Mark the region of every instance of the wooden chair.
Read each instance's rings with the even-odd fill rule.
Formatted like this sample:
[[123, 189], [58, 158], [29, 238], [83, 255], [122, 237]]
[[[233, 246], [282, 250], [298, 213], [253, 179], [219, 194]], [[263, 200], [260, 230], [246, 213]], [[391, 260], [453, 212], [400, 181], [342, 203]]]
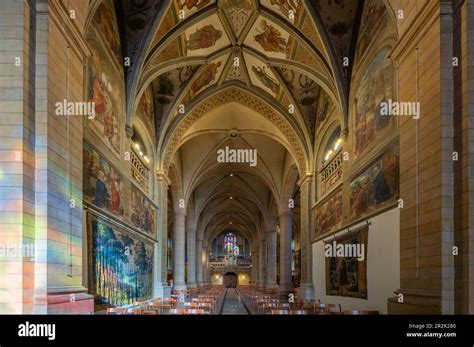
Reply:
[[169, 312], [169, 314], [179, 315], [183, 315], [187, 314], [186, 309], [170, 309]]
[[342, 308], [340, 304], [326, 304], [326, 308], [328, 312], [335, 314], [340, 314], [342, 312]]
[[290, 309], [290, 304], [288, 303], [278, 303], [277, 305], [277, 309], [281, 309], [288, 310]]
[[268, 314], [269, 312], [273, 310], [278, 309], [277, 304], [275, 303], [264, 303], [262, 307], [263, 314]]
[[213, 312], [213, 307], [211, 303], [203, 302], [199, 302], [198, 304], [198, 308], [200, 309], [204, 309], [204, 310], [209, 312], [209, 313]]
[[287, 310], [271, 310], [271, 315], [289, 315], [289, 311]]
[[325, 304], [313, 304], [312, 306], [314, 315], [315, 314], [318, 314], [327, 311], [326, 306]]
[[124, 309], [122, 308], [118, 308], [110, 307], [112, 308], [107, 308], [106, 313], [106, 315], [122, 315], [124, 313]]
[[185, 302], [184, 304], [184, 308], [189, 309], [193, 309], [198, 308], [198, 303], [196, 302]]
[[306, 315], [308, 314], [306, 310], [290, 310], [290, 315]]
[[138, 308], [129, 308], [126, 310], [126, 314], [131, 315], [140, 315], [142, 313], [142, 309]]
[[149, 310], [153, 310], [157, 312], [159, 314], [161, 314], [162, 310], [163, 303], [162, 305], [162, 303], [157, 301], [158, 302], [152, 302], [148, 304], [147, 309]]

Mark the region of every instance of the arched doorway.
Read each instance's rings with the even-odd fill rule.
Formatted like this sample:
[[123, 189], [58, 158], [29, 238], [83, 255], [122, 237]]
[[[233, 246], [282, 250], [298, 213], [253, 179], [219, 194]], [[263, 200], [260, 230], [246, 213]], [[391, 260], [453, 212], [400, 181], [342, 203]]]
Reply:
[[232, 272], [229, 272], [225, 274], [224, 279], [224, 284], [226, 288], [235, 288], [237, 285], [237, 277], [236, 273]]

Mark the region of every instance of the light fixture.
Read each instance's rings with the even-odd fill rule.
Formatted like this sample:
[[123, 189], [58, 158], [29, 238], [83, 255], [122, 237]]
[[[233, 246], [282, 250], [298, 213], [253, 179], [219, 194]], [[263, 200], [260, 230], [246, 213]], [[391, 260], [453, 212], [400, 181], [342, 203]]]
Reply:
[[339, 138], [336, 142], [334, 147], [334, 151], [335, 151], [341, 146], [342, 142], [342, 138]]
[[232, 221], [230, 221], [229, 224], [232, 224]]
[[137, 143], [135, 143], [134, 147], [135, 145], [135, 148], [139, 150], [140, 149], [140, 145]]
[[140, 156], [143, 156], [143, 152], [141, 151], [139, 151]]
[[230, 177], [233, 177], [233, 173], [232, 174], [231, 172]]
[[233, 199], [232, 195], [230, 198], [231, 199]]

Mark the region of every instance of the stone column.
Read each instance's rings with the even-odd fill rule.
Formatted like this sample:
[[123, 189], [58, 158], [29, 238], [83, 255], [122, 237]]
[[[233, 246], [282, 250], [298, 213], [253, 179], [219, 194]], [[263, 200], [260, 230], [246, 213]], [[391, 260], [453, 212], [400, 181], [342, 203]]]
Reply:
[[[411, 117], [399, 117], [400, 173], [400, 198], [403, 199], [404, 207], [400, 209], [400, 288], [395, 291], [396, 296], [388, 299], [388, 314], [453, 314], [455, 308], [454, 277], [461, 272], [454, 268], [453, 248], [454, 244], [454, 202], [464, 201], [462, 209], [467, 208], [467, 198], [457, 195], [463, 189], [459, 185], [455, 192], [452, 185], [461, 181], [469, 174], [453, 175], [453, 164], [458, 162], [453, 160], [453, 152], [463, 150], [462, 146], [453, 147], [453, 119], [461, 111], [453, 112], [453, 71], [463, 71], [461, 66], [453, 68], [453, 38], [452, 17], [453, 5], [451, 1], [444, 0], [428, 3], [416, 15], [417, 19], [408, 28], [392, 52], [391, 57], [398, 65], [399, 87], [398, 99], [402, 101], [419, 102], [420, 114], [418, 120]], [[466, 158], [467, 154], [459, 153], [459, 159]], [[457, 213], [456, 224], [463, 218]], [[430, 191], [430, 199], [426, 199], [425, 194]], [[424, 176], [426, 172], [430, 172], [429, 179]], [[425, 88], [426, 84], [432, 86], [429, 90]], [[430, 137], [429, 144], [425, 139]], [[457, 125], [463, 122], [459, 119]], [[460, 56], [460, 62], [464, 61]]]
[[209, 263], [209, 251], [208, 244], [206, 243], [204, 244], [203, 245], [203, 283], [206, 285], [208, 285], [212, 282], [210, 282]]
[[258, 250], [259, 256], [259, 274], [258, 276], [259, 280], [258, 285], [259, 287], [263, 287], [265, 286], [266, 278], [265, 272], [266, 264], [266, 246], [265, 239], [262, 238], [259, 242], [259, 252]]
[[185, 216], [184, 212], [179, 211], [175, 211], [174, 216], [173, 246], [173, 290], [181, 290], [186, 289], [185, 276]]
[[276, 260], [277, 256], [276, 252], [277, 242], [277, 235], [275, 227], [267, 232], [267, 245], [268, 249], [267, 256], [267, 271], [266, 288], [277, 288], [276, 279]]
[[311, 197], [313, 178], [313, 174], [306, 174], [298, 183], [300, 187], [301, 207], [300, 211], [301, 223], [300, 241], [301, 245], [301, 284], [298, 293], [301, 298], [306, 300], [310, 300], [314, 298], [314, 288], [312, 280], [312, 255], [311, 232], [312, 228], [311, 211]]
[[259, 281], [258, 272], [259, 274], [259, 255], [258, 250], [256, 244], [252, 253], [252, 284], [254, 285], [258, 285]]
[[279, 291], [283, 293], [287, 293], [294, 289], [293, 288], [291, 273], [291, 249], [292, 227], [292, 216], [291, 212], [287, 211], [288, 212], [283, 212], [279, 215], [280, 225], [280, 278]]
[[187, 231], [187, 288], [194, 288], [197, 286], [196, 281], [196, 229], [190, 228]]
[[196, 242], [196, 268], [197, 286], [203, 286], [203, 254], [202, 239], [197, 239]]
[[167, 282], [167, 266], [168, 244], [168, 222], [167, 218], [168, 214], [168, 192], [170, 181], [164, 172], [160, 171], [156, 171], [156, 177], [155, 192], [157, 199], [159, 208], [157, 212], [157, 231], [156, 238], [158, 242], [155, 245], [153, 269], [153, 297], [168, 297], [170, 294], [170, 288]]

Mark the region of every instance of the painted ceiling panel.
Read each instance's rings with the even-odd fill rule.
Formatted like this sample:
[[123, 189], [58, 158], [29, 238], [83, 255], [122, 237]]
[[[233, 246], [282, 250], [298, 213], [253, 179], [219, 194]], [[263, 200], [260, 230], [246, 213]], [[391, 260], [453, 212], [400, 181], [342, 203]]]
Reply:
[[277, 78], [268, 66], [263, 62], [256, 58], [250, 54], [245, 53], [244, 57], [247, 67], [249, 70], [249, 74], [252, 84], [264, 90], [275, 97], [277, 96], [279, 92], [281, 87], [279, 82]]
[[284, 59], [289, 58], [292, 46], [290, 40], [290, 34], [284, 30], [278, 25], [262, 17], [259, 17], [248, 34], [244, 42], [247, 46], [270, 57]]
[[212, 15], [204, 21], [192, 26], [184, 32], [184, 50], [185, 56], [207, 56], [217, 51], [218, 50], [230, 45], [230, 41], [220, 20], [217, 15]]
[[193, 97], [200, 93], [206, 89], [216, 84], [228, 58], [228, 55], [223, 55], [204, 66], [196, 80], [192, 84], [190, 89], [191, 97]]

